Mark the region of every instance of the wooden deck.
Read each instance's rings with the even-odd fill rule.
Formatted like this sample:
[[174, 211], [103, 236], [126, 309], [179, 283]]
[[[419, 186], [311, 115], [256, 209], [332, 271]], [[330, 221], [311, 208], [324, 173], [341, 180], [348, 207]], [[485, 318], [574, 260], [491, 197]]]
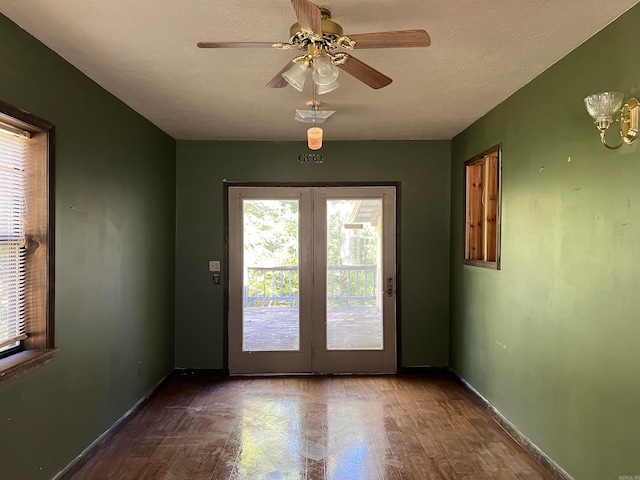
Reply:
[[[245, 307], [244, 312], [244, 351], [251, 351], [298, 350], [298, 309], [289, 307]], [[382, 348], [382, 316], [378, 309], [371, 307], [333, 307], [328, 310], [327, 327], [327, 343], [330, 349], [372, 350]]]

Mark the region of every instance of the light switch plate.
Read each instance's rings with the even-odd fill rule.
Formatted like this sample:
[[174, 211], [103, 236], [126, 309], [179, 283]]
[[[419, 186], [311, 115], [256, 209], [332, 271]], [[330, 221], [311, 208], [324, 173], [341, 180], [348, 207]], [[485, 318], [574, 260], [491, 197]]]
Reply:
[[209, 261], [209, 271], [212, 272], [219, 272], [220, 270], [220, 261]]

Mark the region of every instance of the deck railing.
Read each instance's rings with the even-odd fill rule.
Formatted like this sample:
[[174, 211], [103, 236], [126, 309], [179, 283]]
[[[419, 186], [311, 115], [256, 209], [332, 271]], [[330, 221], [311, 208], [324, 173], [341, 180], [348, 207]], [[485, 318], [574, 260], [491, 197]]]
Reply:
[[[248, 283], [245, 287], [244, 298], [244, 306], [253, 307], [278, 306], [297, 306], [299, 301], [299, 281], [298, 266], [278, 266], [274, 267], [248, 267]], [[327, 270], [327, 300], [329, 306], [376, 306], [377, 265], [328, 265]]]

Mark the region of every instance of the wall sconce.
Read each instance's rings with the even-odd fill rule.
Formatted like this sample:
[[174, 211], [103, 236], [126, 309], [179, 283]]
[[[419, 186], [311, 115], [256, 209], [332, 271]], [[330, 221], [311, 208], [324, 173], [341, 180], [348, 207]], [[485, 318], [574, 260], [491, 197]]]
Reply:
[[[624, 98], [624, 94], [619, 92], [603, 92], [588, 96], [584, 100], [588, 112], [595, 120], [595, 124], [600, 132], [601, 143], [607, 148], [614, 150], [619, 148], [625, 143], [631, 145], [638, 135], [638, 117], [639, 103], [636, 98], [630, 98], [623, 106]], [[620, 111], [620, 117], [615, 120], [619, 120], [620, 124], [622, 141], [616, 146], [611, 146], [606, 143], [605, 135], [607, 130], [613, 121], [615, 116]]]

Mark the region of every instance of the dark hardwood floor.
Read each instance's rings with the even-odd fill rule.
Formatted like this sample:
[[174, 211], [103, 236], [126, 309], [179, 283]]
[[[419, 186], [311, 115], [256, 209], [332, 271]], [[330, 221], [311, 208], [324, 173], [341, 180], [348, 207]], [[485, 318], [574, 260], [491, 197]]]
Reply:
[[80, 468], [64, 477], [72, 480], [127, 479], [207, 480], [216, 479], [332, 479], [336, 480], [417, 479], [493, 479], [528, 480], [552, 478], [506, 435], [456, 381], [444, 374], [423, 376], [345, 376], [246, 378], [229, 378], [177, 374], [136, 414], [125, 422]]

